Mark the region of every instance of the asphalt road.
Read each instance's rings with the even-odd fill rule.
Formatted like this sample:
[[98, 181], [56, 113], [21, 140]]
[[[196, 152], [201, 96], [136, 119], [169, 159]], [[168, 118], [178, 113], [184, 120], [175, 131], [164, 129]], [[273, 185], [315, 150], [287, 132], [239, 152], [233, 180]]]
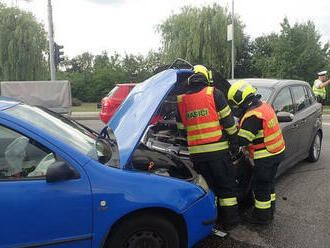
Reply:
[[[249, 226], [241, 226], [237, 231], [227, 238], [221, 238], [213, 236], [208, 238], [197, 244], [194, 248], [250, 248], [254, 247], [287, 248], [330, 248], [330, 153], [330, 115], [323, 117], [323, 131], [324, 135], [323, 139], [321, 155], [319, 161], [315, 163], [311, 163], [304, 161], [300, 162], [294, 167], [279, 178], [276, 183], [277, 199], [277, 211], [275, 215], [275, 219], [271, 225], [259, 227]], [[103, 126], [102, 122], [95, 120], [79, 121], [96, 130], [100, 130]]]

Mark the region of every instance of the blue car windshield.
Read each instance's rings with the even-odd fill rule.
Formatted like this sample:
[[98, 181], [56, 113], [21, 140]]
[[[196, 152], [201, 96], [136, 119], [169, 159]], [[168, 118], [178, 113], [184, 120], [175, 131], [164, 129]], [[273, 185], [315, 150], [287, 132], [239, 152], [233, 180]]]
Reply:
[[[66, 118], [58, 114], [43, 108], [21, 104], [20, 104], [12, 108], [5, 110], [5, 112], [15, 117], [23, 120], [30, 123], [34, 126], [41, 129], [46, 131], [60, 140], [76, 149], [80, 152], [86, 155], [95, 160], [99, 160], [99, 157], [106, 154], [108, 158], [111, 152], [106, 145], [99, 145], [103, 142], [96, 142], [98, 134], [87, 128], [85, 128], [77, 123]], [[95, 146], [97, 150], [97, 155], [100, 155], [95, 157]], [[105, 163], [108, 161], [103, 161], [101, 162]], [[97, 146], [94, 144], [98, 144]]]

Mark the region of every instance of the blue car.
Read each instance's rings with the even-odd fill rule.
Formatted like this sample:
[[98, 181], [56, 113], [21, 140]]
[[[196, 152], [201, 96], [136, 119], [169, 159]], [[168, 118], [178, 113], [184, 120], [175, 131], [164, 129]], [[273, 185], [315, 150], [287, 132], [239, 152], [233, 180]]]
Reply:
[[[108, 124], [100, 134], [81, 125], [41, 107], [31, 106], [14, 99], [0, 97], [0, 248], [37, 247], [53, 247], [88, 248], [92, 247], [133, 248], [139, 247], [166, 248], [191, 247], [197, 242], [210, 234], [217, 215], [214, 196], [201, 176], [191, 169], [189, 159], [185, 159], [186, 153], [182, 149], [182, 157], [176, 146], [166, 142], [166, 147], [158, 147], [156, 141], [161, 141], [162, 130], [155, 131], [156, 124], [152, 121], [155, 116], [161, 115], [164, 102], [170, 101], [177, 86], [191, 74], [192, 70], [180, 69], [169, 69], [158, 74], [136, 86]], [[162, 116], [162, 125], [166, 125], [166, 117]]]

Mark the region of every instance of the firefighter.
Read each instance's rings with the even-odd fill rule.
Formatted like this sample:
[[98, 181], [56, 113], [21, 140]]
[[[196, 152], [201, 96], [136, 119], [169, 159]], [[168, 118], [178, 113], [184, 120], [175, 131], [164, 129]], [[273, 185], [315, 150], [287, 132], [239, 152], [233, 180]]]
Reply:
[[316, 97], [318, 102], [324, 104], [326, 97], [326, 87], [330, 82], [330, 80], [327, 80], [327, 71], [323, 71], [318, 73], [318, 79], [315, 80], [313, 86], [313, 91]]
[[233, 83], [228, 92], [228, 97], [229, 103], [239, 108], [239, 125], [238, 138], [240, 146], [245, 146], [254, 162], [253, 175], [253, 189], [255, 201], [253, 210], [243, 215], [243, 219], [254, 224], [268, 224], [272, 220], [275, 209], [275, 202], [276, 198], [274, 184], [277, 168], [282, 159], [283, 153], [285, 149], [285, 144], [276, 114], [270, 105], [260, 100], [261, 96], [256, 94], [256, 89], [251, 86], [248, 82], [242, 80]]
[[216, 196], [219, 216], [218, 221], [222, 228], [228, 231], [234, 228], [239, 224], [240, 220], [238, 212], [234, 178], [230, 174], [228, 168], [231, 163], [231, 158], [229, 152], [230, 147], [234, 153], [238, 148], [237, 141], [235, 144], [235, 136], [237, 140], [237, 130], [231, 110], [227, 103], [225, 96], [219, 90], [209, 86], [212, 79], [212, 72], [207, 70], [203, 65], [196, 65], [194, 68], [194, 74], [188, 78], [188, 90], [185, 94], [177, 96], [178, 113], [177, 114], [177, 124], [179, 131], [185, 135], [188, 143], [188, 148], [191, 159], [197, 172], [204, 176]]

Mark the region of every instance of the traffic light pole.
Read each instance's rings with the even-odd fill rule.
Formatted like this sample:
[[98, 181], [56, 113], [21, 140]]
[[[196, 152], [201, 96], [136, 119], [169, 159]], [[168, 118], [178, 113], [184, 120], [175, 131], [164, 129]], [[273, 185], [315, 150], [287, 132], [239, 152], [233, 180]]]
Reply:
[[56, 81], [56, 70], [55, 65], [54, 46], [54, 37], [53, 26], [52, 9], [51, 0], [48, 0], [48, 13], [49, 31], [49, 49], [50, 59], [49, 57], [50, 65], [50, 71], [51, 81]]

